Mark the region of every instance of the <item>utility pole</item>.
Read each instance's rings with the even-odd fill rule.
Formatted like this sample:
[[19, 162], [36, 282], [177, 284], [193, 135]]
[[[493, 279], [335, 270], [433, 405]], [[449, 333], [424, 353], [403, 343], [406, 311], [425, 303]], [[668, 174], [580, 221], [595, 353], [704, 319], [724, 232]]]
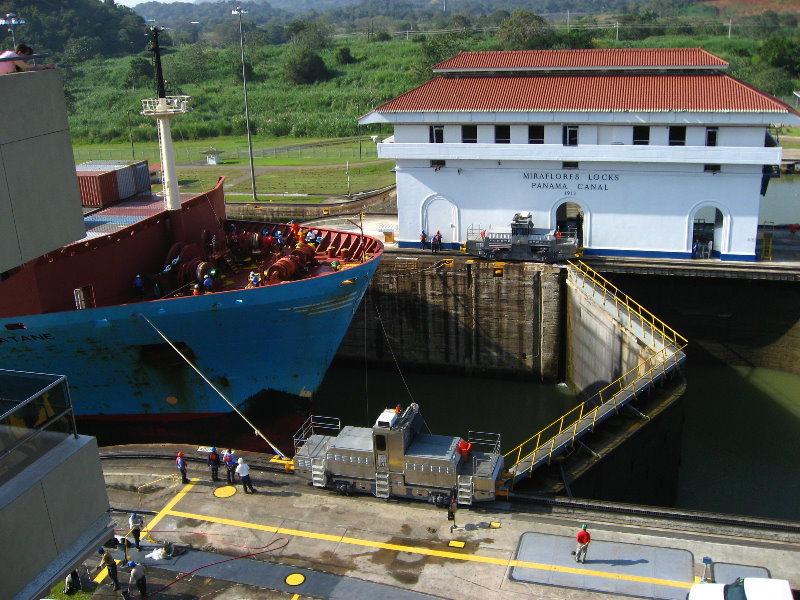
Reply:
[[728, 38], [729, 39], [731, 38], [732, 26], [732, 18], [729, 18]]
[[254, 170], [253, 147], [252, 148], [251, 130], [248, 103], [246, 75], [243, 33], [242, 18], [242, 14], [247, 14], [248, 11], [238, 6], [230, 12], [239, 16], [239, 26], [243, 83], [244, 101], [245, 107], [246, 127], [248, 143], [250, 169], [253, 201], [257, 202], [256, 186]]
[[619, 22], [616, 22], [616, 40], [618, 43], [619, 39]]

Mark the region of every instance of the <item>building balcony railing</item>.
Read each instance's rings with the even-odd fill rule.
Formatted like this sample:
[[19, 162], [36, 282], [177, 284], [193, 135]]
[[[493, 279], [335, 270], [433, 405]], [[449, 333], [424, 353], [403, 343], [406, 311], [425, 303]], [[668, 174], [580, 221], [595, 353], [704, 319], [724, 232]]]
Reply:
[[559, 144], [528, 144], [398, 143], [378, 143], [378, 157], [383, 158], [417, 160], [481, 160], [504, 161], [613, 162], [716, 164], [761, 165], [780, 163], [782, 149], [778, 147], [711, 146], [623, 145], [619, 144], [566, 146]]

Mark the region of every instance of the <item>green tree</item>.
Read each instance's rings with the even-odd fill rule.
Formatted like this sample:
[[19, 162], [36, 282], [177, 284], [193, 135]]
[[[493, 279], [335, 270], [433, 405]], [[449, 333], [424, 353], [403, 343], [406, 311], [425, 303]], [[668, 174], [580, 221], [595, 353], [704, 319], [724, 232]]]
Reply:
[[763, 61], [771, 66], [784, 69], [792, 76], [800, 75], [800, 44], [795, 40], [784, 36], [780, 34], [773, 34], [764, 41], [759, 54]]
[[131, 58], [127, 72], [125, 76], [125, 85], [130, 88], [143, 87], [154, 84], [154, 71], [152, 62], [142, 57], [137, 56]]
[[69, 65], [74, 65], [93, 58], [101, 54], [102, 47], [100, 41], [94, 37], [81, 36], [71, 38], [67, 43], [62, 56], [62, 61]]
[[496, 38], [503, 48], [508, 49], [519, 49], [523, 48], [528, 39], [532, 37], [538, 31], [547, 26], [547, 23], [544, 18], [528, 10], [516, 10], [506, 19], [501, 24], [498, 30]]
[[309, 48], [301, 47], [289, 56], [284, 66], [284, 76], [287, 81], [299, 84], [308, 84], [326, 80], [330, 77], [330, 73], [321, 57]]
[[321, 20], [299, 20], [291, 23], [286, 29], [292, 40], [297, 45], [313, 51], [318, 51], [327, 48], [330, 44], [330, 37], [332, 33], [332, 26], [326, 22]]
[[341, 46], [336, 49], [334, 53], [334, 59], [337, 64], [343, 65], [352, 64], [358, 61], [351, 53], [350, 47], [346, 46]]

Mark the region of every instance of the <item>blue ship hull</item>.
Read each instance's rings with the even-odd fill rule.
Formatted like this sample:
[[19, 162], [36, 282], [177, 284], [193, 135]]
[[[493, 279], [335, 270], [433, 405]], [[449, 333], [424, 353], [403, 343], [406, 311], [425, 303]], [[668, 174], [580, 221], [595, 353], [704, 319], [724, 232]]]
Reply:
[[[0, 320], [0, 364], [4, 369], [37, 371], [67, 375], [76, 415], [118, 415], [187, 416], [228, 412], [231, 408], [154, 329], [160, 330], [233, 405], [240, 406], [264, 392], [279, 392], [309, 398], [321, 383], [378, 264], [377, 258], [344, 270], [284, 284], [75, 311], [33, 315]], [[24, 329], [10, 330], [8, 324], [24, 323]]]

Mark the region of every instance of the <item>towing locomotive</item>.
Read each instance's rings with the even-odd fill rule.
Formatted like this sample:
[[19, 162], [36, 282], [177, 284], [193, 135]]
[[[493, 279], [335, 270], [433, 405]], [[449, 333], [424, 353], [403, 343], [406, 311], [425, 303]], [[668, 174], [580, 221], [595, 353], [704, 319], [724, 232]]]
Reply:
[[466, 243], [466, 253], [491, 260], [507, 260], [545, 262], [549, 263], [567, 259], [577, 256], [579, 248], [579, 233], [577, 227], [568, 227], [566, 231], [535, 228], [531, 214], [528, 211], [514, 214], [510, 233], [480, 231], [479, 235], [470, 234]]
[[440, 506], [448, 506], [452, 504], [470, 505], [474, 502], [495, 500], [495, 485], [503, 470], [503, 456], [500, 450], [500, 434], [469, 432], [468, 439], [422, 433], [424, 420], [415, 402], [403, 411], [399, 408], [383, 410], [372, 428], [347, 426], [342, 429], [337, 418], [311, 416], [295, 435], [295, 474], [310, 481], [313, 486], [332, 489], [344, 494], [363, 493], [382, 498], [396, 497], [422, 499]]

